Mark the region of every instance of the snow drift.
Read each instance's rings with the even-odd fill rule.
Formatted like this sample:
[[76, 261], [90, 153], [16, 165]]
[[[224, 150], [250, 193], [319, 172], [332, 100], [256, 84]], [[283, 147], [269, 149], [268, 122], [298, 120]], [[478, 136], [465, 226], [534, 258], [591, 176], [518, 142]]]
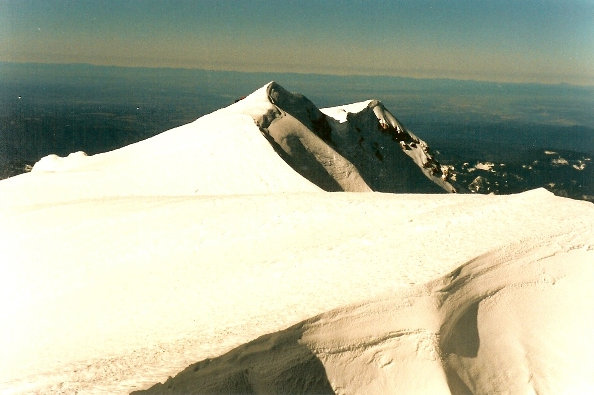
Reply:
[[119, 150], [91, 156], [78, 153], [65, 158], [49, 157], [36, 164], [34, 172], [0, 181], [0, 297], [3, 321], [0, 331], [0, 391], [4, 393], [57, 392], [125, 393], [149, 388], [154, 392], [483, 393], [499, 392], [585, 393], [594, 391], [591, 356], [594, 351], [591, 284], [594, 276], [594, 207], [590, 203], [561, 198], [542, 190], [507, 196], [364, 193], [328, 193], [323, 190], [451, 191], [446, 173], [422, 141], [407, 130], [377, 100], [319, 110], [310, 101], [271, 82], [239, 102], [188, 124]]
[[[582, 274], [591, 270], [593, 253], [586, 248], [561, 248], [537, 244], [529, 247], [514, 245], [481, 256], [437, 280], [385, 297], [324, 313], [282, 331], [260, 337], [219, 357], [198, 362], [164, 383], [152, 387], [147, 393], [398, 393], [453, 393], [457, 394], [486, 393], [587, 393], [592, 389], [592, 366], [586, 363], [594, 348], [588, 338], [594, 329], [593, 320], [582, 316], [594, 306], [594, 292], [589, 281]], [[561, 236], [549, 242], [567, 244]]]

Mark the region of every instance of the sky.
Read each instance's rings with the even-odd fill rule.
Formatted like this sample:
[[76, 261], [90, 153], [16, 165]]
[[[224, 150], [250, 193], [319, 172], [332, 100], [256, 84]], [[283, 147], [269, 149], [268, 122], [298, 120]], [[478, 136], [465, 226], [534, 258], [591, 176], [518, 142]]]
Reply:
[[468, 79], [515, 82], [571, 83], [581, 85], [594, 85], [594, 0], [455, 0], [447, 1], [419, 0], [415, 1], [305, 0], [166, 1], [146, 0], [0, 0], [0, 62], [87, 63], [104, 65], [196, 68], [222, 70], [339, 74], [388, 75], [414, 77]]

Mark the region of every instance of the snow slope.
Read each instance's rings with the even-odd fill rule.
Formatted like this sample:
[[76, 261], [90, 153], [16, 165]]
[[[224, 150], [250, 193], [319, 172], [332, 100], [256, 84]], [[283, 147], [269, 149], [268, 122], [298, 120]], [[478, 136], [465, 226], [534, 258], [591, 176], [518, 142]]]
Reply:
[[304, 321], [285, 330], [266, 335], [216, 358], [203, 361], [190, 366], [174, 378], [152, 388], [148, 393], [249, 393], [261, 391], [279, 393], [413, 393], [424, 394], [451, 393], [591, 393], [593, 388], [591, 354], [594, 349], [589, 338], [594, 328], [594, 321], [589, 313], [594, 305], [591, 278], [582, 275], [591, 271], [593, 252], [585, 246], [553, 247], [553, 243], [567, 244], [566, 236], [557, 236], [544, 243], [531, 244], [528, 248], [517, 243], [480, 256], [435, 281], [362, 303], [337, 309]]
[[[375, 101], [321, 111], [304, 99], [270, 83], [242, 101], [186, 125], [122, 149], [94, 156], [46, 157], [31, 173], [0, 181], [0, 307], [3, 319], [0, 328], [0, 393], [61, 392], [122, 393], [149, 388], [199, 361], [157, 390], [184, 393], [191, 390], [214, 391], [377, 393], [518, 392], [561, 393], [592, 392], [593, 311], [594, 209], [591, 203], [558, 198], [542, 189], [509, 196], [365, 193], [326, 193], [322, 188], [369, 190], [389, 183], [389, 177], [372, 177], [349, 150], [350, 133], [359, 126], [363, 139], [411, 144], [415, 138], [378, 133], [379, 138], [357, 124], [387, 122], [389, 134], [400, 125]], [[424, 185], [435, 185], [415, 162], [426, 151], [418, 145], [383, 156], [407, 159]], [[319, 166], [315, 171], [301, 169], [302, 176], [293, 168]], [[375, 146], [362, 143], [365, 157]]]
[[16, 201], [20, 204], [44, 203], [113, 196], [190, 195], [220, 195], [281, 192], [315, 191], [320, 189], [295, 173], [275, 151], [263, 136], [253, 118], [267, 112], [271, 105], [262, 88], [240, 104], [214, 112], [191, 123], [165, 132], [151, 138], [114, 151], [91, 156], [80, 153], [63, 158], [53, 155], [41, 159], [33, 168], [32, 173], [11, 178], [0, 184], [0, 193], [4, 202]]

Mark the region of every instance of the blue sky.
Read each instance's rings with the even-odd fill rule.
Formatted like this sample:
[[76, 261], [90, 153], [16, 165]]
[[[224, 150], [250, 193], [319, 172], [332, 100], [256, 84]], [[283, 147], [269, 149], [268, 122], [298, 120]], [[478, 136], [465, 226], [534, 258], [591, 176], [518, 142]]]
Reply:
[[594, 0], [540, 1], [518, 0], [382, 1], [329, 0], [273, 1], [197, 1], [111, 0], [82, 1], [46, 0], [0, 0], [0, 61], [103, 64], [108, 65], [201, 68], [221, 70], [298, 72], [309, 73], [389, 75], [420, 77], [551, 83], [566, 82], [577, 84], [594, 85]]

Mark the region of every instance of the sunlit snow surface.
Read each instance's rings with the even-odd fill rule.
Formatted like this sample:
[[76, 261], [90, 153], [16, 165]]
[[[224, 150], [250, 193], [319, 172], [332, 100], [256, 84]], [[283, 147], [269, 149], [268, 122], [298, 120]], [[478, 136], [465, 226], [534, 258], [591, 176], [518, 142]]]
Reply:
[[[259, 122], [282, 113], [269, 101], [266, 86], [239, 103], [145, 141], [109, 153], [44, 159], [32, 173], [0, 181], [0, 263], [2, 323], [0, 331], [0, 392], [85, 392], [126, 393], [164, 381], [194, 363], [211, 357], [210, 368], [193, 368], [168, 383], [179, 394], [201, 386], [215, 391], [265, 388], [301, 392], [326, 386], [336, 393], [390, 393], [493, 392], [586, 393], [594, 389], [591, 357], [593, 353], [594, 269], [594, 208], [591, 203], [556, 197], [542, 189], [511, 196], [487, 196], [444, 194], [328, 193], [301, 176], [278, 155]], [[331, 151], [301, 128], [298, 132], [272, 130], [278, 136], [296, 136], [321, 155]], [[343, 121], [335, 109], [322, 111], [345, 123], [347, 114], [368, 109], [368, 102], [345, 107]], [[268, 382], [258, 375], [258, 369], [273, 369]], [[240, 349], [232, 350], [263, 335], [267, 336]]]

